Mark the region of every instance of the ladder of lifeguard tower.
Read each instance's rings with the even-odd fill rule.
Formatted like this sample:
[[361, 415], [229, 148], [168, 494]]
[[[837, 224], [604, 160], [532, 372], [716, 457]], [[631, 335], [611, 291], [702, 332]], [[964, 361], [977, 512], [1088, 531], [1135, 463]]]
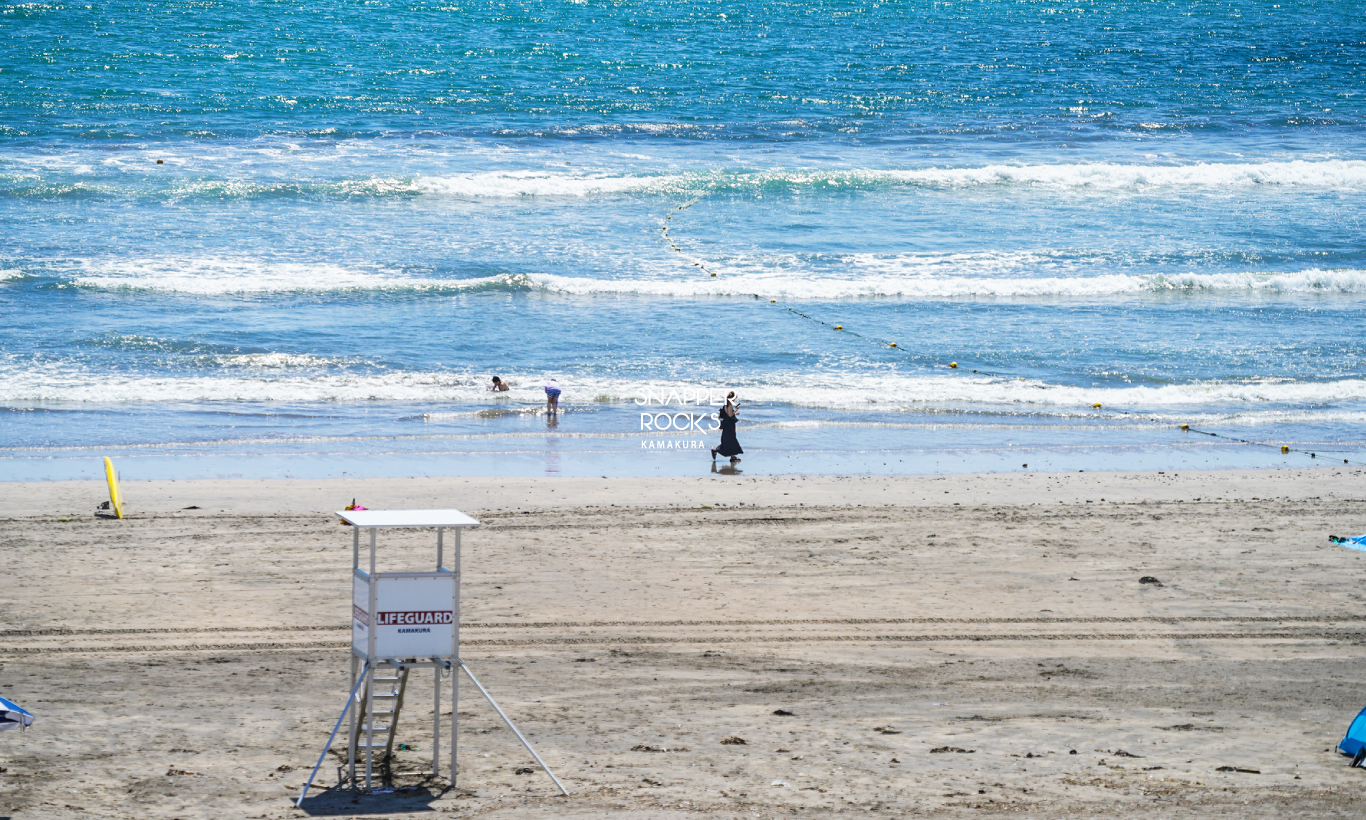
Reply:
[[383, 663], [375, 666], [371, 672], [371, 679], [365, 687], [355, 725], [356, 749], [361, 762], [367, 762], [367, 788], [369, 771], [375, 764], [381, 765], [392, 757], [395, 734], [403, 702], [409, 671], [407, 667]]

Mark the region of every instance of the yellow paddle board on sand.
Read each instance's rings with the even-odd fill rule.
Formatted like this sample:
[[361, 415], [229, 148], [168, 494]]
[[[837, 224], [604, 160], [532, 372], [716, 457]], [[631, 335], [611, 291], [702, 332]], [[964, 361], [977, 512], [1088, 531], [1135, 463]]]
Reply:
[[117, 519], [123, 519], [122, 504], [118, 482], [114, 467], [110, 458], [105, 457], [104, 462], [106, 477], [109, 489], [111, 505]]

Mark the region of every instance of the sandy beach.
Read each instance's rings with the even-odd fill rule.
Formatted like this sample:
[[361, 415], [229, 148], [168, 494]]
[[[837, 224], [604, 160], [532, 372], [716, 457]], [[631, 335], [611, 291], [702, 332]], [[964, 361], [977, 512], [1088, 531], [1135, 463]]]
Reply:
[[[0, 734], [0, 818], [268, 818], [428, 814], [496, 818], [719, 818], [864, 816], [1361, 817], [1366, 775], [1330, 751], [1365, 700], [1366, 622], [1361, 581], [1366, 554], [1330, 545], [1326, 536], [1366, 532], [1366, 475], [1357, 469], [1323, 468], [1248, 472], [813, 478], [724, 476], [663, 479], [436, 479], [126, 482], [127, 520], [95, 518], [101, 481], [0, 484], [4, 582], [0, 690], [38, 716], [31, 730]], [[431, 700], [414, 697], [400, 725], [393, 791], [368, 797], [337, 789], [337, 755], [330, 755], [304, 811], [292, 805], [347, 696], [350, 535], [331, 513], [355, 498], [369, 508], [461, 508], [483, 523], [464, 540], [463, 655], [573, 793], [564, 799], [542, 773], [515, 774], [532, 762], [471, 687], [461, 687], [459, 788], [428, 776]], [[426, 568], [433, 538], [417, 530], [382, 541], [381, 569]]]

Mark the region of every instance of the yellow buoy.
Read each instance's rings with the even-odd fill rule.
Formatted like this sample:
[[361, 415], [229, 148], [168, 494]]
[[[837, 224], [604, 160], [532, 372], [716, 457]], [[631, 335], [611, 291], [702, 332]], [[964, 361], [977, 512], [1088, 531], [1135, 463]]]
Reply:
[[776, 300], [774, 299], [770, 299], [770, 303], [776, 303]]
[[842, 325], [837, 325], [833, 327], [836, 330], [843, 330], [843, 329]]
[[104, 456], [104, 462], [106, 477], [110, 495], [111, 506], [117, 519], [123, 519], [121, 494], [119, 489], [117, 477], [112, 462], [110, 458]]
[[709, 275], [713, 277], [717, 276], [718, 275], [714, 272]]
[[1180, 425], [1180, 429], [1184, 431], [1188, 431], [1189, 429], [1189, 425], [1184, 423]]
[[890, 345], [889, 346], [893, 348], [897, 347], [897, 343], [893, 342], [892, 342], [888, 344]]
[[1099, 402], [1097, 402], [1093, 404], [1093, 408], [1098, 409], [1102, 408], [1102, 404]]
[[1281, 453], [1284, 454], [1288, 454], [1289, 450], [1288, 446], [1283, 445], [1281, 448]]
[[951, 362], [948, 367], [952, 369], [957, 369], [959, 365], [955, 362]]

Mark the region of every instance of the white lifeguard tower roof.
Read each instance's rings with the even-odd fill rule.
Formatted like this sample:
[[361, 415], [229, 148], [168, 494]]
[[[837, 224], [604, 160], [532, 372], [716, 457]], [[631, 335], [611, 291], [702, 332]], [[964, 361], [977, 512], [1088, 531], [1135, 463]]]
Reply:
[[451, 528], [478, 527], [480, 522], [457, 510], [349, 510], [337, 511], [336, 514], [345, 521], [359, 528]]

